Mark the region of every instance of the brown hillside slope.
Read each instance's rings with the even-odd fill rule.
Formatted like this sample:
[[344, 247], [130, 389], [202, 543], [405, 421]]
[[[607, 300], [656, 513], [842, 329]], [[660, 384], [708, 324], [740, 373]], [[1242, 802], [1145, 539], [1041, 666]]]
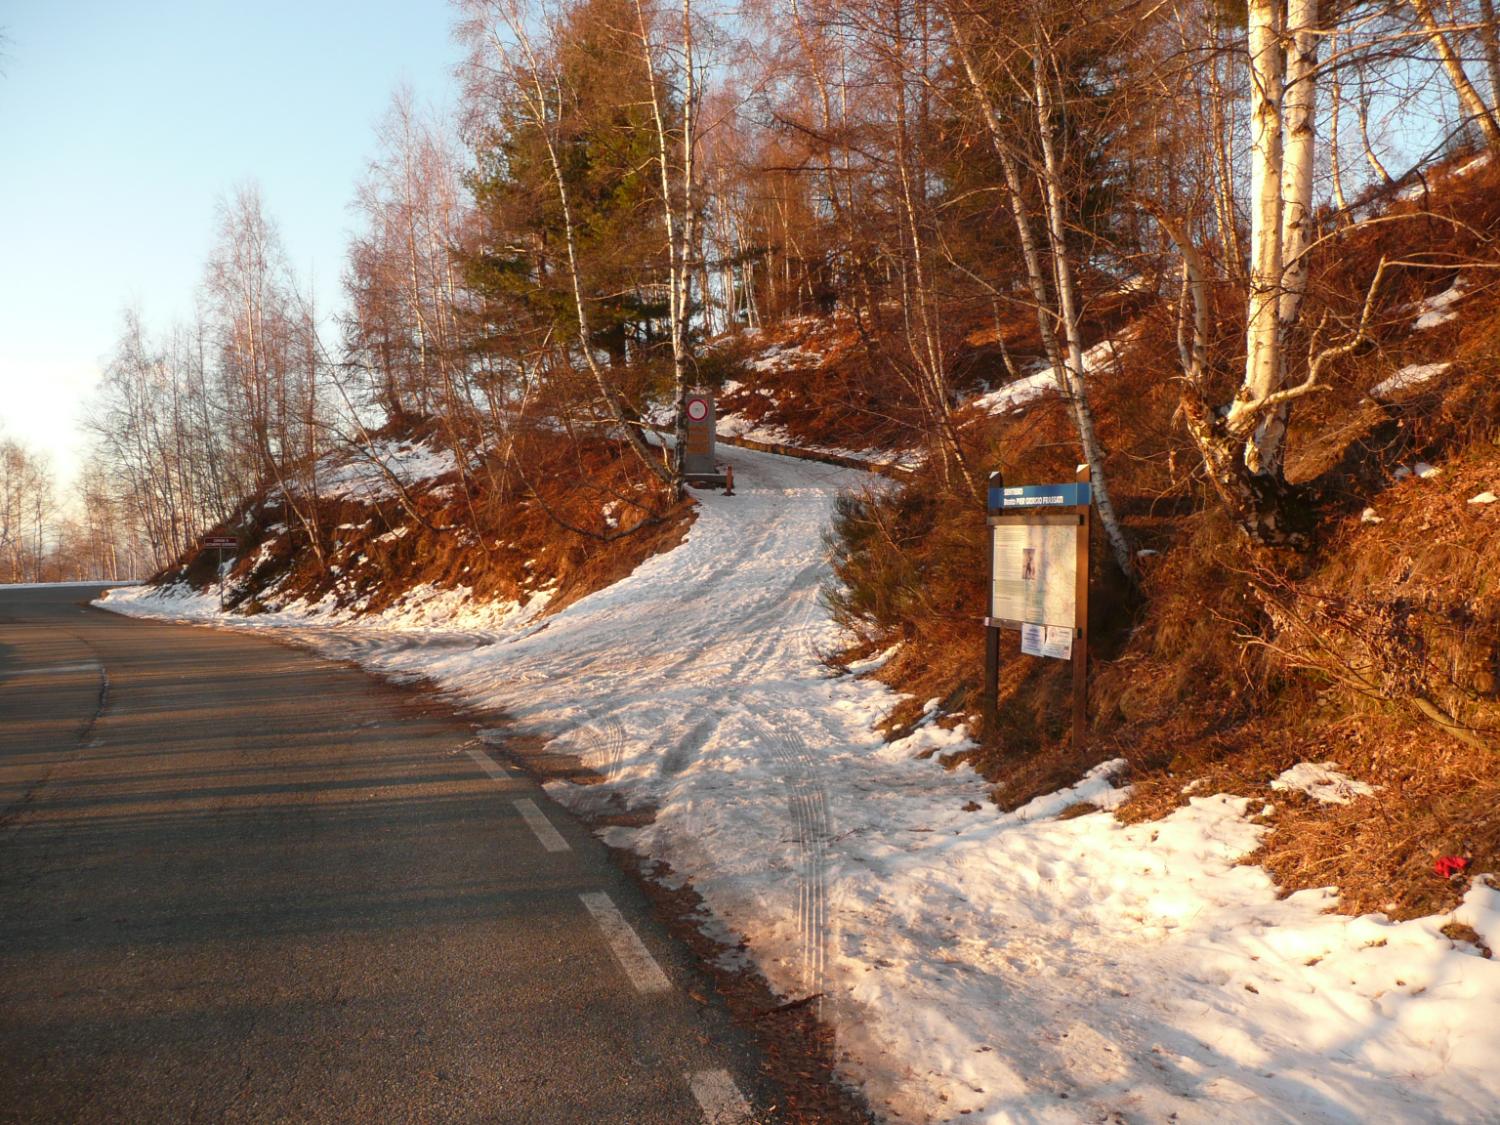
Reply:
[[[599, 438], [574, 439], [541, 427], [515, 431], [460, 472], [432, 430], [419, 424], [373, 434], [371, 447], [328, 456], [320, 468], [317, 501], [298, 505], [315, 512], [321, 559], [312, 546], [313, 533], [274, 492], [249, 501], [227, 529], [241, 537], [241, 550], [228, 579], [228, 609], [237, 614], [254, 614], [304, 600], [354, 617], [372, 617], [397, 605], [414, 590], [458, 591], [476, 604], [526, 604], [541, 595], [548, 614], [626, 576], [646, 559], [679, 543], [692, 521], [692, 501], [670, 502], [621, 445]], [[196, 552], [156, 578], [158, 582], [186, 581], [201, 588], [213, 579], [213, 551]]]
[[[1500, 505], [1468, 502], [1500, 486], [1500, 201], [1500, 164], [1432, 174], [1430, 197], [1388, 203], [1384, 221], [1330, 239], [1315, 266], [1318, 306], [1333, 318], [1357, 313], [1381, 256], [1403, 262], [1380, 295], [1373, 342], [1333, 364], [1328, 389], [1298, 404], [1289, 441], [1289, 472], [1316, 531], [1307, 554], [1251, 549], [1222, 516], [1178, 415], [1175, 295], [1115, 307], [1095, 325], [1096, 338], [1113, 337], [1118, 358], [1090, 375], [1112, 490], [1139, 557], [1139, 591], [1127, 590], [1096, 543], [1092, 603], [1095, 632], [1091, 750], [1081, 761], [1067, 747], [1069, 677], [1063, 664], [1019, 657], [1013, 637], [1006, 640], [1000, 728], [964, 756], [994, 782], [994, 798], [1007, 808], [1070, 781], [1105, 757], [1128, 758], [1136, 792], [1123, 817], [1152, 817], [1178, 805], [1193, 786], [1267, 797], [1275, 828], [1261, 857], [1289, 888], [1337, 883], [1350, 910], [1387, 906], [1403, 916], [1453, 904], [1455, 888], [1431, 871], [1434, 854], [1471, 854], [1478, 869], [1500, 866], [1500, 585]], [[945, 495], [934, 473], [922, 471], [911, 484], [848, 500], [832, 537], [841, 588], [830, 593], [837, 612], [861, 639], [848, 658], [900, 645], [878, 675], [911, 698], [889, 721], [895, 731], [916, 718], [918, 701], [941, 697], [950, 722], [977, 718], [984, 604], [984, 513], [970, 500]], [[1015, 483], [1071, 479], [1078, 454], [1067, 409], [1054, 395], [1004, 413], [965, 412], [961, 429], [972, 462]], [[796, 401], [835, 401], [851, 348], [840, 348], [823, 361], [761, 373], [744, 363], [735, 400], [759, 398], [768, 417], [796, 382]], [[1345, 807], [1267, 788], [1280, 772], [1302, 761], [1328, 762], [1377, 790]], [[1217, 293], [1211, 354], [1220, 402], [1232, 394], [1243, 355], [1243, 313], [1232, 292]], [[976, 312], [956, 351], [955, 368], [993, 386], [1007, 377]], [[820, 333], [801, 323], [788, 336], [812, 351]], [[1013, 359], [1028, 352], [1024, 333], [1009, 343]], [[754, 340], [753, 358], [781, 340]], [[870, 440], [895, 445], [895, 426]]]

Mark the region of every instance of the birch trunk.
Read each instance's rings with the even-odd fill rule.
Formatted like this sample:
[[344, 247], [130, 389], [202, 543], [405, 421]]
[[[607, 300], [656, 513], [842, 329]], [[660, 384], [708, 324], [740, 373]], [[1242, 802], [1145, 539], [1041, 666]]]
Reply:
[[[1287, 14], [1285, 79], [1282, 92], [1283, 158], [1280, 180], [1280, 232], [1282, 265], [1278, 303], [1278, 335], [1276, 384], [1270, 389], [1279, 390], [1285, 375], [1285, 358], [1289, 351], [1289, 337], [1298, 320], [1308, 286], [1308, 248], [1314, 240], [1312, 198], [1315, 158], [1316, 120], [1316, 89], [1318, 0], [1289, 0]], [[1290, 407], [1288, 403], [1272, 408], [1261, 421], [1247, 450], [1252, 469], [1264, 475], [1279, 475]]]
[[1485, 63], [1490, 89], [1490, 104], [1492, 115], [1500, 111], [1500, 27], [1497, 23], [1496, 10], [1493, 0], [1479, 0], [1481, 16], [1485, 26], [1478, 32]]
[[[1111, 501], [1103, 459], [1086, 395], [1074, 395], [1074, 382], [1082, 390], [1082, 379], [1072, 379], [1072, 372], [1082, 373], [1082, 352], [1065, 354], [1057, 332], [1058, 321], [1070, 319], [1076, 337], [1078, 305], [1072, 294], [1072, 277], [1065, 261], [1062, 274], [1053, 271], [1054, 285], [1065, 276], [1070, 290], [1069, 302], [1060, 311], [1050, 292], [1041, 247], [1025, 198], [1020, 164], [1006, 138], [1005, 131], [976, 66], [966, 36], [951, 6], [944, 8], [957, 53], [1002, 166], [1008, 203], [1022, 250], [1028, 284], [1035, 303], [1038, 326], [1047, 360], [1056, 374], [1060, 389], [1069, 400], [1085, 460], [1089, 467], [1103, 527], [1118, 567], [1127, 577], [1134, 574], [1132, 553]], [[1050, 221], [1047, 228], [1054, 258], [1067, 255], [1062, 241], [1060, 175], [1044, 173], [1050, 213], [1058, 219], [1055, 236]], [[1041, 130], [1050, 149], [1050, 124]], [[1055, 153], [1049, 165], [1056, 172]], [[1066, 309], [1073, 309], [1072, 318], [1067, 317]]]
[[1489, 148], [1500, 152], [1500, 126], [1469, 78], [1451, 42], [1433, 13], [1430, 0], [1407, 0], [1422, 26], [1454, 88], [1463, 110], [1479, 127]]
[[[1251, 234], [1246, 340], [1246, 367], [1242, 388], [1230, 410], [1231, 425], [1238, 420], [1237, 412], [1270, 396], [1281, 386], [1282, 364], [1279, 311], [1283, 272], [1282, 226], [1284, 157], [1282, 120], [1284, 60], [1277, 0], [1250, 0], [1248, 11], [1251, 115]], [[1246, 464], [1256, 475], [1273, 475], [1278, 468], [1279, 440], [1265, 451], [1253, 438], [1245, 447]]]
[[1050, 73], [1045, 70], [1041, 59], [1032, 59], [1036, 107], [1042, 149], [1049, 237], [1055, 285], [1068, 352], [1063, 370], [1085, 460], [1090, 467], [1096, 508], [1120, 570], [1128, 575], [1132, 570], [1132, 555], [1112, 503], [1087, 390], [1079, 312], [1080, 304], [1066, 243], [1061, 170], [1056, 155], [1053, 132], [1054, 118]]
[[642, 0], [636, 0], [639, 40], [646, 70], [658, 150], [657, 155], [664, 221], [668, 247], [669, 330], [673, 359], [675, 406], [674, 483], [679, 492], [687, 440], [686, 400], [690, 379], [687, 338], [692, 272], [689, 249], [695, 240], [693, 229], [697, 79], [694, 68], [691, 0], [682, 2], [682, 45], [685, 82], [679, 184], [674, 184], [669, 149], [669, 134], [658, 88], [659, 79], [652, 50], [650, 30]]

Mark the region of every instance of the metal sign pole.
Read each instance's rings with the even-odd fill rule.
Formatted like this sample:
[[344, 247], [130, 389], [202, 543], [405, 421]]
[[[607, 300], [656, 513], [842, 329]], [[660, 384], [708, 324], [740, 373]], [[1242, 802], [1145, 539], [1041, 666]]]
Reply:
[[217, 548], [218, 556], [219, 598], [219, 611], [223, 613], [225, 602], [225, 580], [223, 564], [224, 556], [224, 548], [221, 546]]

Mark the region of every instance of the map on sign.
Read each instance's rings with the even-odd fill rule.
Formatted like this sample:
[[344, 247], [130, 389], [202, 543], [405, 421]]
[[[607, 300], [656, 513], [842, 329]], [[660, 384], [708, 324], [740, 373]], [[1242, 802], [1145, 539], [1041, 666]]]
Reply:
[[1072, 628], [1075, 622], [1078, 539], [1078, 526], [1069, 524], [1007, 523], [992, 526], [993, 554], [991, 617], [1001, 620]]

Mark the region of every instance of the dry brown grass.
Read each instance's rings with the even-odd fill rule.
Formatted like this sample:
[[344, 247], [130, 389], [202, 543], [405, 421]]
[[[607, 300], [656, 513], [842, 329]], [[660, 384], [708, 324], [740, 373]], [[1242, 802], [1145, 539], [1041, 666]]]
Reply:
[[[1128, 758], [1134, 795], [1119, 813], [1127, 821], [1164, 816], [1195, 792], [1225, 792], [1269, 801], [1268, 836], [1257, 855], [1285, 889], [1337, 885], [1346, 911], [1386, 910], [1402, 918], [1452, 907], [1464, 888], [1433, 873], [1434, 855], [1470, 854], [1475, 872], [1500, 869], [1500, 505], [1469, 505], [1467, 499], [1500, 483], [1500, 272], [1469, 269], [1459, 318], [1415, 332], [1416, 302], [1449, 288], [1462, 260], [1495, 259], [1487, 239], [1500, 230], [1500, 167], [1448, 183], [1410, 220], [1359, 230], [1327, 246], [1312, 305], [1330, 340], [1359, 306], [1381, 255], [1446, 266], [1396, 271], [1372, 343], [1336, 364], [1329, 389], [1299, 404], [1289, 444], [1289, 477], [1301, 483], [1318, 532], [1305, 555], [1252, 549], [1234, 532], [1197, 475], [1197, 457], [1175, 419], [1175, 340], [1170, 306], [1134, 310], [1120, 374], [1094, 381], [1094, 401], [1116, 503], [1136, 544], [1161, 553], [1141, 559], [1138, 600], [1111, 584], [1102, 544], [1096, 544], [1091, 616], [1094, 639], [1091, 747], [1077, 755], [1067, 735], [1067, 666], [1018, 656], [1014, 637], [1004, 639], [1000, 724], [967, 759], [993, 782], [993, 798], [1007, 808], [1065, 784], [1107, 756]], [[903, 642], [879, 677], [910, 696], [887, 725], [900, 734], [931, 697], [977, 723], [983, 609], [982, 514], [973, 503], [944, 500], [929, 473], [864, 520], [880, 532], [841, 536], [840, 574], [860, 588], [844, 609], [862, 622], [868, 647]], [[1049, 402], [1004, 419], [967, 418], [964, 431], [977, 465], [1002, 469], [1010, 482], [1070, 479], [1076, 448], [1065, 412]], [[1278, 774], [1301, 761], [1324, 761], [1378, 789], [1343, 807], [1269, 789]], [[1242, 327], [1230, 293], [1219, 292], [1212, 351], [1221, 400], [1232, 392]], [[1369, 400], [1367, 390], [1410, 363], [1450, 362], [1443, 377], [1382, 404]], [[1430, 480], [1393, 478], [1420, 458], [1442, 469]], [[1384, 522], [1360, 522], [1368, 505]]]
[[[693, 520], [693, 504], [667, 500], [637, 462], [617, 444], [599, 439], [574, 439], [540, 428], [522, 434], [505, 459], [497, 454], [462, 481], [455, 474], [422, 483], [405, 498], [388, 497], [375, 503], [327, 498], [318, 505], [325, 565], [320, 564], [302, 528], [275, 502], [251, 505], [256, 533], [247, 538], [234, 574], [243, 587], [232, 609], [257, 613], [274, 585], [276, 600], [331, 598], [334, 604], [370, 614], [389, 608], [415, 586], [429, 584], [441, 589], [468, 588], [476, 601], [523, 601], [545, 589], [551, 592], [546, 612], [552, 613], [632, 572], [644, 560], [679, 543]], [[210, 580], [212, 559], [205, 553], [188, 559], [182, 572], [197, 584]], [[266, 529], [288, 523], [292, 526], [276, 535]], [[383, 434], [394, 439], [422, 436]]]

